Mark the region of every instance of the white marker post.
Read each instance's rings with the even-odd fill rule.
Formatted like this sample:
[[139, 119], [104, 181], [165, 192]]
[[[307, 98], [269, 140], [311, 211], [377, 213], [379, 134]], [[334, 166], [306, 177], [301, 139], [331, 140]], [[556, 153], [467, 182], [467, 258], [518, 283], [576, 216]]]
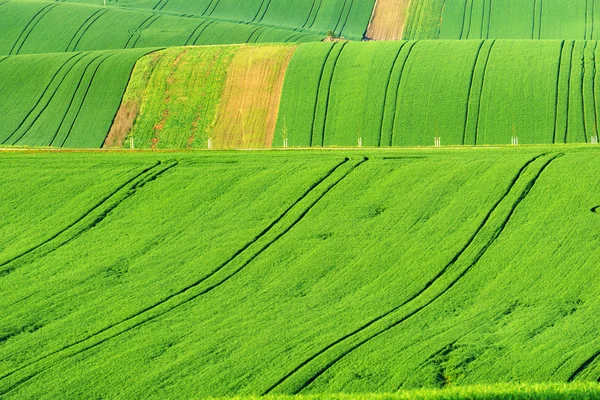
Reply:
[[363, 142], [362, 137], [359, 137], [358, 140], [358, 147], [363, 147]]
[[437, 147], [441, 147], [441, 138], [439, 137], [435, 137], [434, 140], [434, 146]]
[[212, 138], [208, 138], [208, 141], [207, 146], [209, 150], [212, 149]]

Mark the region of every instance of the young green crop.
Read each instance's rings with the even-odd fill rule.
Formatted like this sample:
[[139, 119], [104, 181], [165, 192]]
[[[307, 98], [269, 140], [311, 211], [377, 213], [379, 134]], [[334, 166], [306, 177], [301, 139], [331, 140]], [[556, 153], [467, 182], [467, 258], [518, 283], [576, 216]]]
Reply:
[[[8, 193], [21, 190], [19, 210], [9, 208], [1, 229], [5, 232], [39, 229], [42, 220], [49, 220], [35, 240], [19, 237], [3, 255], [0, 305], [5, 312], [0, 324], [0, 393], [6, 398], [50, 396], [171, 398], [260, 394], [393, 392], [400, 389], [506, 382], [538, 383], [594, 380], [598, 377], [597, 352], [598, 285], [594, 277], [598, 252], [597, 223], [598, 150], [589, 148], [529, 148], [444, 151], [221, 153], [48, 154], [2, 154], [0, 160], [6, 176], [0, 188]], [[100, 179], [80, 196], [81, 205], [62, 217], [62, 198], [89, 184], [92, 170]], [[35, 171], [41, 175], [27, 190], [20, 183]], [[18, 216], [41, 207], [44, 215], [24, 218]], [[45, 182], [43, 198], [37, 195], [37, 182]], [[71, 168], [51, 171], [56, 162]], [[87, 171], [77, 178], [71, 170]]]

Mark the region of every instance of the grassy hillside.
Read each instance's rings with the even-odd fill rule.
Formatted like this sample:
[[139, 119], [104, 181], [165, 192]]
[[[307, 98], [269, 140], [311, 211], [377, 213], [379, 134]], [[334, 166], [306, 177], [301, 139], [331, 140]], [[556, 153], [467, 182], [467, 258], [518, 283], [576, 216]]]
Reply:
[[106, 51], [13, 56], [0, 58], [0, 107], [2, 122], [0, 126], [0, 144], [7, 145], [44, 146], [78, 148], [100, 148], [110, 128], [128, 82], [129, 76], [137, 59], [150, 50], [136, 50]]
[[137, 148], [207, 148], [209, 139], [213, 148], [252, 148], [271, 147], [284, 75], [295, 46], [278, 45], [274, 46], [241, 46], [186, 48], [178, 48], [157, 52], [141, 59], [137, 64], [111, 132], [106, 140], [105, 147], [130, 147], [132, 143]]
[[404, 32], [404, 38], [411, 39], [441, 38], [446, 39], [550, 39], [595, 40], [600, 39], [600, 10], [596, 0], [523, 0], [503, 1], [481, 0], [458, 0], [452, 1], [434, 0], [412, 1], [408, 25]]
[[5, 398], [170, 398], [264, 394], [387, 392], [418, 387], [441, 387], [500, 382], [550, 382], [595, 381], [600, 374], [598, 359], [598, 262], [598, 150], [590, 148], [479, 149], [453, 151], [222, 153], [132, 153], [128, 154], [42, 153], [0, 153], [2, 171], [2, 232], [29, 231], [36, 235], [1, 235], [0, 281], [2, 317], [0, 324], [0, 394]]
[[268, 42], [285, 42], [320, 41], [324, 36], [274, 28], [257, 24], [245, 24], [201, 18], [163, 14], [156, 14], [149, 11], [127, 10], [120, 8], [99, 6], [97, 1], [92, 5], [73, 4], [56, 2], [21, 0], [10, 0], [0, 5], [0, 24], [2, 31], [0, 38], [0, 55], [6, 55], [97, 50], [170, 46]]
[[288, 137], [290, 146], [356, 146], [361, 139], [364, 146], [431, 146], [439, 136], [443, 145], [511, 144], [511, 137], [516, 136], [521, 144], [550, 143], [586, 143], [598, 135], [597, 70], [598, 43], [594, 41], [410, 41], [371, 43], [322, 43], [300, 45], [293, 58], [286, 75], [274, 144], [281, 147], [284, 137]]
[[[107, 4], [122, 8], [151, 10], [155, 13], [166, 13], [190, 15], [197, 17], [203, 17], [276, 27], [302, 32], [310, 32], [323, 35], [328, 32], [353, 40], [361, 40], [366, 31], [372, 12], [375, 0], [272, 0], [248, 0], [240, 2], [236, 0], [108, 0]], [[72, 1], [97, 4], [97, 0], [66, 0]]]

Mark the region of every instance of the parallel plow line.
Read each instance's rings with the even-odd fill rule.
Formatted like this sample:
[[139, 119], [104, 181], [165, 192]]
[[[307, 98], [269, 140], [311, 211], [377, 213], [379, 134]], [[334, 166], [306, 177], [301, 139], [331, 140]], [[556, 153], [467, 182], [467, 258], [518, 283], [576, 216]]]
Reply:
[[485, 85], [485, 79], [487, 74], [489, 62], [494, 46], [497, 41], [493, 40], [487, 52], [484, 64], [483, 65], [483, 70], [481, 76], [481, 82], [480, 89], [475, 93], [478, 93], [478, 97], [477, 101], [478, 103], [476, 119], [476, 123], [474, 133], [474, 144], [477, 145], [480, 127], [481, 115], [482, 103], [483, 93]]
[[501, 198], [495, 203], [466, 244], [438, 274], [427, 282], [422, 289], [400, 304], [326, 346], [305, 360], [262, 393], [265, 396], [273, 392], [298, 394], [341, 360], [352, 352], [373, 339], [399, 325], [422, 311], [453, 288], [479, 261], [502, 233], [520, 204], [529, 194], [542, 174], [552, 162], [563, 155], [559, 153], [552, 155], [543, 154], [535, 157], [524, 164], [512, 180]]
[[412, 52], [419, 42], [414, 42], [412, 46], [409, 49], [400, 69], [400, 76], [393, 107], [391, 108], [393, 112], [390, 135], [389, 136], [389, 147], [393, 146], [394, 139], [396, 128], [396, 124], [398, 112], [399, 111], [397, 106], [398, 100], [402, 94], [402, 87], [404, 82], [406, 81], [404, 72], [407, 64], [408, 64]]
[[[395, 74], [396, 67], [400, 58], [400, 55], [405, 46], [407, 42], [402, 42], [395, 56], [390, 69], [385, 87], [385, 93], [382, 108], [381, 118], [379, 120], [379, 129], [378, 147], [380, 147], [382, 142], [382, 138], [384, 121], [386, 118], [386, 113], [388, 109], [387, 105], [390, 97], [395, 98], [397, 97], [398, 84], [391, 86], [392, 78]], [[390, 92], [394, 91], [395, 87], [395, 95], [390, 96]], [[393, 108], [395, 112], [395, 104]]]
[[337, 53], [334, 61], [332, 67], [327, 88], [327, 93], [324, 107], [323, 116], [323, 126], [321, 136], [321, 147], [325, 146], [325, 137], [327, 129], [328, 116], [330, 99], [331, 99], [331, 90], [336, 71], [337, 64], [345, 47], [347, 43], [345, 41], [340, 47], [339, 52]]
[[326, 66], [333, 50], [336, 44], [330, 45], [330, 47], [321, 66], [319, 78], [317, 85], [317, 89], [315, 101], [312, 118], [312, 122], [310, 135], [309, 147], [313, 147], [313, 140], [314, 136], [315, 126], [320, 96], [321, 88]]
[[352, 161], [347, 158], [337, 164], [310, 186], [297, 200], [255, 237], [219, 266], [202, 278], [178, 291], [124, 319], [114, 323], [84, 338], [38, 358], [0, 377], [0, 396], [9, 392], [66, 358], [73, 357], [158, 318], [174, 310], [219, 287], [231, 279], [296, 226], [323, 198], [360, 166], [367, 162], [367, 158], [357, 161]]

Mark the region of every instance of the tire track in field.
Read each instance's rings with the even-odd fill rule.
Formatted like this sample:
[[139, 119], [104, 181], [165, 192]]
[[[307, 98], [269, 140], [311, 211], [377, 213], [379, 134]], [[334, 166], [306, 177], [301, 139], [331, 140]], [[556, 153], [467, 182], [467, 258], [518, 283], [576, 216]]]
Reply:
[[53, 9], [59, 5], [57, 4], [50, 4], [47, 5], [37, 12], [27, 24], [13, 45], [9, 53], [11, 55], [15, 55], [19, 53], [22, 47], [39, 22]]
[[[389, 93], [391, 89], [391, 85], [392, 77], [397, 64], [401, 53], [407, 42], [401, 42], [397, 52], [392, 63], [385, 87], [385, 92], [383, 104], [381, 117], [379, 121], [379, 135], [377, 147], [381, 147], [382, 138], [383, 134], [383, 127], [387, 109], [387, 105], [389, 98]], [[398, 87], [396, 85], [396, 93], [395, 97], [397, 98], [397, 91]], [[395, 105], [393, 109], [395, 112]]]
[[[220, 2], [220, 0], [211, 0], [206, 9], [202, 15], [203, 16], [210, 16], [213, 14]], [[211, 8], [212, 6], [212, 10]]]
[[315, 103], [313, 111], [312, 120], [311, 130], [310, 135], [309, 147], [313, 146], [315, 126], [319, 101], [320, 93], [326, 65], [333, 50], [337, 43], [333, 43], [330, 47], [321, 66], [319, 78], [317, 85], [317, 89]]
[[313, 0], [312, 4], [306, 19], [301, 28], [302, 29], [306, 28], [306, 26], [310, 20], [311, 17], [317, 3], [317, 0]]
[[[4, 387], [0, 386], [0, 396], [4, 395], [66, 358], [75, 356], [100, 345], [110, 340], [158, 318], [221, 286], [236, 275], [293, 228], [330, 192], [358, 168], [369, 160], [365, 157], [361, 160], [352, 162], [347, 158], [337, 164], [315, 182], [291, 205], [254, 238], [236, 252], [232, 256], [206, 276], [157, 302], [118, 322], [112, 324], [76, 342], [72, 343], [23, 365], [0, 377], [0, 385], [7, 379], [30, 367], [34, 367], [42, 362], [47, 363], [36, 370], [19, 377]], [[203, 287], [199, 286], [208, 280], [208, 284]], [[214, 283], [210, 283], [211, 278], [216, 278]], [[219, 277], [221, 270], [225, 276]], [[235, 260], [240, 260], [237, 266]]]
[[565, 144], [567, 143], [568, 137], [570, 117], [571, 97], [571, 84], [573, 68], [573, 58], [575, 50], [576, 44], [573, 40], [572, 44], [569, 61], [569, 68], [567, 85], [566, 100], [566, 121], [564, 135], [563, 139]]
[[88, 17], [84, 22], [78, 29], [67, 45], [65, 52], [69, 52], [76, 51], [77, 47], [84, 36], [90, 28], [93, 25], [104, 15], [109, 11], [107, 10], [98, 10]]
[[[264, 18], [267, 12], [271, 5], [272, 1], [273, 0], [262, 0], [261, 4], [251, 22], [256, 23], [260, 23]], [[263, 10], [264, 7], [264, 12]]]
[[474, 90], [474, 78], [476, 70], [477, 64], [478, 64], [482, 48], [485, 42], [486, 41], [481, 41], [480, 45], [476, 53], [476, 56], [473, 65], [469, 83], [469, 87], [467, 97], [467, 102], [465, 110], [465, 119], [463, 131], [463, 136], [462, 145], [466, 145], [466, 140], [468, 124], [470, 111], [471, 97]]
[[394, 102], [392, 123], [389, 141], [389, 147], [392, 147], [394, 139], [396, 129], [396, 125], [398, 110], [397, 111], [398, 99], [402, 93], [402, 87], [405, 80], [404, 78], [405, 74], [405, 69], [411, 55], [416, 46], [421, 42], [415, 41], [413, 45], [409, 49], [400, 70], [400, 77], [397, 89], [396, 90], [396, 96]]
[[164, 9], [164, 8], [170, 0], [159, 0], [157, 4], [155, 4], [154, 8], [153, 6], [153, 10], [159, 10], [159, 11]]
[[337, 20], [335, 25], [332, 31], [335, 34], [341, 35], [341, 31], [339, 34], [337, 30], [343, 17], [344, 12], [346, 8], [348, 1], [349, 0], [344, 0], [344, 3]]
[[[89, 53], [83, 53], [79, 52], [74, 54], [62, 64], [53, 76], [34, 105], [11, 134], [7, 138], [2, 141], [2, 143], [14, 144], [27, 133], [45, 111], [64, 82], [70, 73]], [[18, 140], [12, 140], [14, 135], [19, 135]], [[25, 130], [21, 135], [20, 131], [23, 129]], [[69, 63], [75, 59], [75, 60], [70, 66]], [[66, 69], [63, 76], [61, 72]], [[27, 124], [29, 125], [25, 128], [23, 127]], [[31, 117], [32, 121], [28, 122]], [[39, 106], [41, 109], [37, 110]]]
[[324, 0], [319, 0], [319, 3], [314, 14], [314, 18], [313, 16], [312, 21], [310, 24], [307, 28], [309, 31], [313, 27], [315, 23], [319, 13], [322, 7], [323, 1]]
[[328, 116], [330, 99], [331, 99], [331, 90], [338, 62], [347, 43], [348, 42], [344, 42], [340, 47], [340, 49], [336, 56], [336, 57], [333, 63], [332, 70], [327, 89], [327, 93], [325, 103], [323, 117], [323, 130], [321, 134], [321, 147], [325, 146], [325, 136], [327, 129]]
[[[460, 35], [460, 39], [468, 39], [470, 35], [473, 13], [474, 4], [474, 0], [466, 0], [464, 9], [463, 18], [463, 23]], [[467, 6], [470, 2], [470, 7]], [[468, 23], [467, 20], [467, 13], [468, 15]], [[464, 34], [466, 29], [466, 35]], [[467, 12], [468, 8], [470, 10]]]
[[185, 47], [186, 46], [193, 44], [199, 39], [202, 34], [211, 23], [215, 23], [212, 21], [204, 20], [195, 28], [189, 36], [185, 43]]
[[479, 133], [480, 124], [481, 116], [482, 102], [483, 94], [485, 86], [485, 81], [487, 74], [490, 57], [494, 47], [496, 43], [496, 40], [493, 40], [487, 53], [485, 61], [483, 66], [483, 70], [481, 82], [481, 87], [479, 91], [478, 107], [477, 110], [476, 123], [474, 135], [474, 144], [477, 145]]
[[[350, 17], [352, 8], [354, 7], [355, 1], [356, 0], [351, 0], [351, 2], [343, 24], [340, 30], [339, 34], [341, 37], [346, 27]], [[364, 38], [364, 33], [363, 36]]]
[[[425, 284], [423, 288], [399, 305], [371, 320], [360, 327], [324, 347], [304, 361], [261, 394], [268, 395], [285, 385], [284, 389], [277, 392], [298, 394], [346, 356], [369, 341], [399, 325], [429, 306], [455, 286], [479, 261], [502, 233], [519, 206], [531, 191], [542, 174], [552, 162], [564, 154], [560, 153], [552, 155], [541, 154], [527, 161], [513, 178], [503, 195], [493, 206], [465, 245], [442, 270]], [[414, 302], [427, 295], [435, 286], [439, 286], [436, 291], [420, 305], [386, 324], [387, 316], [393, 317], [396, 312], [411, 306]], [[337, 350], [329, 361], [320, 359]], [[437, 283], [450, 274], [448, 283]], [[459, 264], [463, 257], [467, 259], [462, 269]], [[375, 324], [383, 320], [380, 328]], [[372, 333], [366, 330], [373, 325]], [[359, 336], [362, 332], [366, 332], [363, 338]], [[460, 266], [453, 270], [454, 265]], [[311, 366], [320, 362], [321, 365]], [[341, 348], [345, 343], [347, 348]], [[534, 169], [532, 174], [527, 173]]]
[[588, 42], [586, 39], [582, 52], [582, 67], [580, 77], [581, 93], [582, 115], [582, 122], [584, 137], [585, 142], [587, 143], [589, 137], [591, 137], [588, 130], [587, 111], [589, 103], [586, 94], [586, 77], [589, 73], [588, 69], [586, 65], [588, 61], [586, 50], [588, 46]]
[[556, 82], [556, 92], [554, 114], [554, 124], [552, 144], [556, 144], [556, 139], [558, 127], [558, 118], [559, 114], [558, 112], [560, 100], [560, 87], [561, 75], [562, 71], [561, 71], [563, 55], [564, 48], [565, 44], [565, 40], [562, 40], [561, 43], [559, 53], [557, 73]]
[[[96, 66], [86, 86], [80, 102], [78, 106], [75, 115], [71, 121], [66, 135], [58, 147], [63, 147], [71, 134], [74, 126], [85, 103], [89, 92], [93, 84], [97, 74], [102, 64], [112, 57], [115, 53], [104, 53], [104, 57]], [[92, 62], [86, 67], [86, 71], [82, 75], [75, 92], [65, 113], [61, 122], [50, 143], [50, 146], [53, 146], [56, 139], [61, 130], [67, 116], [73, 104], [86, 74], [87, 68], [92, 66], [93, 62]]]
[[150, 27], [162, 16], [158, 15], [151, 15], [142, 22], [132, 33], [130, 37], [125, 45], [124, 49], [130, 49], [135, 48], [136, 44], [140, 40], [142, 32]]
[[593, 107], [594, 119], [593, 136], [598, 137], [598, 119], [597, 96], [597, 92], [596, 94], [597, 86], [597, 76], [596, 55], [598, 47], [598, 42], [596, 42], [593, 54], [592, 67], [592, 86], [591, 91], [592, 89]]
[[136, 191], [178, 165], [177, 161], [164, 162], [158, 161], [157, 163], [144, 169], [109, 193], [74, 221], [47, 239], [14, 257], [0, 264], [0, 279], [20, 267], [40, 258], [44, 257], [76, 239], [100, 223], [116, 208], [124, 201], [134, 195]]
[[[92, 58], [86, 65], [80, 77], [74, 93], [65, 114], [63, 114], [63, 118], [61, 121], [60, 127], [64, 121], [70, 108], [88, 70], [96, 60], [107, 54], [108, 53], [101, 53]], [[34, 121], [18, 138], [14, 140], [12, 144], [16, 144], [23, 139], [41, 116], [43, 115], [46, 109], [50, 104], [62, 86], [62, 81], [60, 86], [58, 86], [47, 104], [43, 109], [37, 116]], [[51, 145], [55, 138], [58, 131], [57, 131], [50, 144]], [[89, 52], [88, 55], [92, 55]]]
[[488, 39], [490, 38], [491, 27], [492, 17], [493, 4], [493, 0], [489, 0], [488, 17], [487, 31], [486, 34], [485, 38]]

